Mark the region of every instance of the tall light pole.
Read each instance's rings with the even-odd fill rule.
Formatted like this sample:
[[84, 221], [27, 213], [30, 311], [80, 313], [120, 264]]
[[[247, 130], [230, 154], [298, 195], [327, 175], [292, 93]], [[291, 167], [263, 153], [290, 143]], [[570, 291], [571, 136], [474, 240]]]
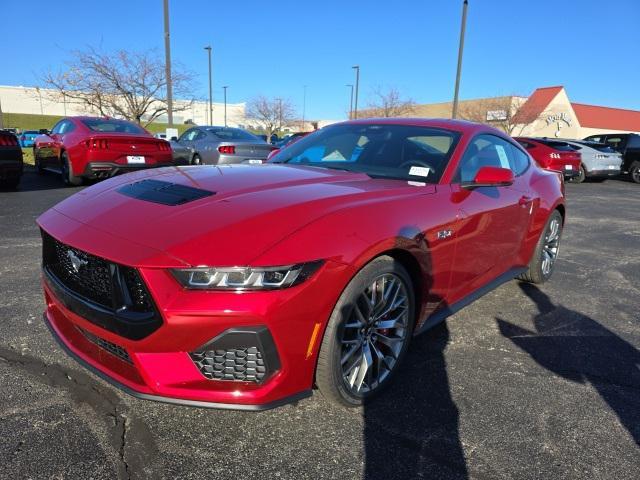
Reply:
[[457, 118], [458, 108], [459, 87], [460, 83], [462, 63], [464, 44], [466, 25], [467, 10], [468, 6], [468, 0], [464, 0], [463, 5], [461, 26], [458, 57], [456, 77], [452, 113], [452, 117], [453, 119]]
[[211, 60], [212, 46], [207, 46], [203, 48], [208, 51], [208, 70], [209, 92], [209, 125], [213, 125], [212, 114], [212, 65]]
[[307, 85], [303, 85], [303, 100], [302, 119], [302, 129], [304, 132], [305, 128], [305, 124], [306, 104], [306, 95]]
[[227, 90], [228, 86], [223, 86], [224, 94], [224, 126], [227, 127]]
[[165, 51], [165, 68], [167, 91], [167, 104], [168, 124], [169, 128], [173, 126], [173, 108], [172, 89], [171, 66], [170, 43], [169, 13], [169, 7], [168, 0], [163, 0], [164, 20], [164, 29]]
[[354, 85], [352, 84], [348, 84], [345, 86], [350, 87], [350, 101], [349, 116], [349, 120], [353, 119], [352, 118], [353, 112], [353, 103], [354, 89]]
[[360, 66], [356, 65], [351, 68], [355, 69], [356, 73], [355, 90], [355, 102], [353, 112], [353, 118], [357, 120], [358, 114], [358, 103], [359, 83]]

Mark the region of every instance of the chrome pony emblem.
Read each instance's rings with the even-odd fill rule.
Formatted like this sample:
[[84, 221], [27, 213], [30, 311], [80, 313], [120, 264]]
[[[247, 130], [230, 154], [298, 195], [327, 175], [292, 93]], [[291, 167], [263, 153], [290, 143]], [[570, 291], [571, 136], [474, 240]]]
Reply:
[[67, 255], [68, 257], [71, 262], [73, 270], [77, 273], [79, 272], [80, 268], [88, 264], [88, 261], [80, 258], [76, 255], [76, 253], [71, 250], [67, 250]]

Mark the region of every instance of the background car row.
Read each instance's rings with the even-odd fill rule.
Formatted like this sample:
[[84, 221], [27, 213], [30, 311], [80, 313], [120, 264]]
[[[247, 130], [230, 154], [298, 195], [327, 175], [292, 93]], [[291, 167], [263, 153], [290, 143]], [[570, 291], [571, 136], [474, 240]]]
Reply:
[[[85, 180], [103, 179], [127, 171], [171, 165], [189, 165], [243, 163], [262, 163], [280, 150], [294, 143], [312, 132], [300, 132], [267, 142], [259, 136], [238, 128], [211, 126], [195, 126], [187, 130], [178, 138], [174, 137], [167, 141], [166, 134], [153, 135], [139, 125], [124, 120], [94, 117], [68, 117], [59, 121], [51, 130], [27, 130], [20, 133], [4, 131], [0, 140], [0, 184], [4, 189], [17, 187], [23, 169], [21, 148], [33, 147], [34, 162], [38, 172], [51, 171], [59, 173], [67, 185], [79, 185]], [[640, 135], [624, 133], [590, 135], [583, 140], [550, 138], [514, 137], [542, 168], [562, 172], [566, 179], [579, 183], [589, 180], [599, 181], [622, 174], [628, 175], [633, 182], [640, 183]]]

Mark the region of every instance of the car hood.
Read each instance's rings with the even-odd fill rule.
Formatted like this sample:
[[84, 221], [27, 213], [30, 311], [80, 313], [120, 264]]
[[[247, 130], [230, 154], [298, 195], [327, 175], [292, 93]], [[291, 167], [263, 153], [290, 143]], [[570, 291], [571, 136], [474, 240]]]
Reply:
[[[373, 179], [366, 174], [312, 167], [267, 164], [199, 167], [173, 167], [141, 171], [108, 180], [88, 188], [64, 200], [38, 220], [41, 226], [62, 241], [115, 261], [141, 266], [150, 263], [228, 266], [246, 265], [283, 239], [310, 223], [335, 211], [360, 204], [386, 201], [394, 197], [415, 194], [416, 190], [405, 181]], [[195, 188], [207, 195], [178, 205], [168, 205], [125, 195], [120, 191], [146, 179]], [[83, 227], [114, 239], [111, 243], [102, 239], [93, 243], [85, 230], [82, 240], [76, 233]], [[59, 227], [64, 223], [63, 216], [76, 226], [64, 228]], [[136, 255], [131, 252], [123, 253], [127, 243]]]

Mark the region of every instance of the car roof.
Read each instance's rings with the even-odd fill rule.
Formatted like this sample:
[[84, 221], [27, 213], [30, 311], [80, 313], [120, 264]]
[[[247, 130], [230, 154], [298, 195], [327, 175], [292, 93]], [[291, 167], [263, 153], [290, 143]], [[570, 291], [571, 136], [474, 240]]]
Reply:
[[388, 118], [371, 118], [359, 119], [342, 122], [339, 124], [381, 124], [396, 125], [419, 126], [438, 128], [456, 131], [463, 133], [470, 134], [482, 132], [495, 134], [509, 138], [504, 132], [488, 125], [468, 121], [464, 120], [437, 118], [409, 117], [396, 117]]

